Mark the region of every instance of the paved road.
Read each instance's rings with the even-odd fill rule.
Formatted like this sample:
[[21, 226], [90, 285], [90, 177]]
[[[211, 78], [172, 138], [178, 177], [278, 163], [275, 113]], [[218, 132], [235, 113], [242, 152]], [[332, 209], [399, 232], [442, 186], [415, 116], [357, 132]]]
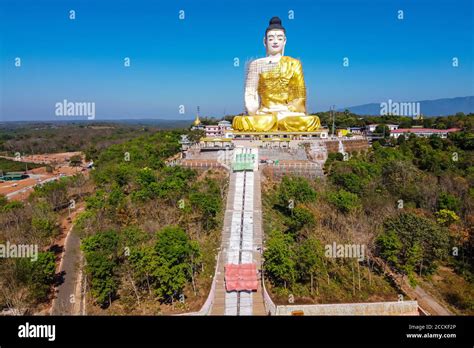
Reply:
[[31, 191], [36, 187], [34, 186], [40, 185], [53, 181], [57, 180], [61, 177], [59, 176], [54, 176], [56, 177], [49, 178], [39, 182], [36, 182], [32, 185], [20, 188], [17, 190], [6, 194], [6, 197], [10, 199], [11, 198], [17, 195], [25, 193], [29, 191]]
[[377, 257], [373, 257], [372, 259], [380, 268], [384, 270], [384, 273], [391, 277], [402, 290], [411, 298], [418, 301], [419, 307], [420, 307], [431, 315], [453, 315], [453, 313], [447, 309], [434, 298], [418, 285], [415, 288], [411, 287], [406, 277], [402, 277], [402, 275], [396, 273], [389, 269], [383, 260]]
[[437, 300], [426, 292], [420, 287], [416, 286], [412, 291], [413, 292], [409, 295], [418, 301], [420, 307], [427, 311], [433, 315], [454, 315], [451, 312], [437, 302]]
[[[81, 284], [82, 276], [81, 272], [82, 256], [80, 249], [80, 238], [74, 233], [72, 233], [73, 223], [68, 230], [66, 239], [64, 245], [64, 249], [60, 266], [59, 272], [63, 274], [63, 280], [65, 281], [56, 288], [56, 297], [53, 299], [51, 313], [53, 315], [74, 315], [83, 314], [81, 291]], [[82, 208], [79, 208], [77, 212], [81, 212]]]

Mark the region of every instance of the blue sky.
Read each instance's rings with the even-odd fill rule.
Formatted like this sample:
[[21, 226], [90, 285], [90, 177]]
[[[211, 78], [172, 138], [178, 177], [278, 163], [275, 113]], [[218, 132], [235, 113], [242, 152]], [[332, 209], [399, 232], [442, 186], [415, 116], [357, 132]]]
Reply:
[[[333, 104], [342, 107], [389, 100], [410, 101], [474, 95], [473, 76], [473, 0], [243, 0], [239, 1], [183, 0], [152, 1], [136, 0], [0, 0], [0, 120], [59, 119], [55, 114], [55, 104], [63, 100], [96, 103], [96, 120], [116, 118], [152, 118], [191, 119], [200, 105], [202, 115], [218, 116], [240, 113], [244, 110], [243, 97], [245, 61], [265, 55], [262, 39], [271, 16], [280, 16], [287, 31], [286, 55], [301, 59], [308, 91], [308, 111], [325, 111]], [[124, 57], [131, 57], [131, 66], [127, 69], [123, 65]], [[69, 10], [76, 10], [76, 20], [69, 20]], [[459, 58], [459, 67], [452, 68], [452, 57]], [[404, 10], [404, 20], [397, 19], [397, 10]], [[15, 67], [15, 57], [21, 57], [22, 67]], [[179, 20], [179, 10], [185, 10], [185, 20]], [[349, 58], [349, 67], [343, 67], [343, 57]], [[185, 114], [179, 114], [179, 105], [185, 105]], [[240, 67], [234, 67], [235, 57], [240, 58]], [[294, 19], [288, 19], [289, 11], [294, 11]]]

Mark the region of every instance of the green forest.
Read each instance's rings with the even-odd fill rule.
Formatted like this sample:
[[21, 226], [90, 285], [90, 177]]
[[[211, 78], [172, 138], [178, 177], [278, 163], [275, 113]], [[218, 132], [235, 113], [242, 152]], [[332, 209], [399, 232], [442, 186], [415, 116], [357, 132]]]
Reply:
[[[39, 250], [37, 262], [22, 258], [0, 258], [0, 309], [16, 308], [25, 313], [45, 313], [54, 294], [53, 287], [61, 282], [61, 275], [56, 273], [62, 250], [57, 241], [66, 234], [61, 224], [68, 216], [68, 207], [72, 201], [86, 208], [74, 221], [73, 233], [81, 237], [85, 266], [88, 314], [168, 314], [199, 310], [208, 295], [219, 248], [229, 173], [221, 169], [198, 171], [167, 165], [166, 161], [180, 151], [179, 138], [186, 130], [158, 131], [144, 127], [111, 125], [76, 125], [39, 128], [15, 127], [0, 131], [0, 148], [11, 156], [20, 145], [22, 155], [81, 149], [96, 166], [85, 175], [80, 173], [35, 187], [26, 201], [8, 200], [0, 195], [0, 243], [36, 244]], [[398, 300], [401, 291], [387, 275], [388, 271], [399, 275], [413, 288], [420, 284], [455, 314], [474, 314], [473, 262], [474, 144], [472, 115], [458, 115], [419, 121], [407, 120], [396, 116], [362, 117], [345, 112], [337, 115], [337, 126], [351, 126], [376, 122], [383, 124], [394, 123], [408, 127], [418, 125], [440, 128], [454, 127], [463, 129], [446, 138], [387, 137], [374, 142], [368, 151], [348, 154], [329, 154], [324, 167], [325, 177], [316, 179], [287, 176], [277, 182], [265, 176], [262, 183], [265, 234], [264, 271], [267, 287], [276, 303], [326, 303]], [[363, 258], [328, 256], [328, 245], [348, 245], [363, 246]], [[24, 163], [0, 159], [4, 171], [23, 169]], [[330, 122], [330, 113], [320, 116], [325, 123]]]
[[3, 158], [0, 158], [0, 168], [3, 173], [12, 172], [16, 172], [25, 171], [26, 169], [30, 170], [36, 168], [41, 166], [39, 164], [31, 163], [20, 162], [7, 159]]
[[[95, 156], [98, 152], [114, 144], [121, 143], [132, 138], [157, 131], [157, 127], [146, 126], [95, 122], [91, 123], [75, 122], [42, 122], [36, 123], [33, 122], [29, 123], [8, 123], [0, 125], [0, 153], [12, 155], [19, 153], [23, 155], [50, 153], [84, 151], [89, 158]], [[7, 170], [0, 166], [1, 169]]]
[[[400, 137], [397, 142], [374, 142], [373, 147], [366, 152], [351, 154], [347, 161], [341, 154], [330, 154], [325, 166], [327, 176], [323, 179], [309, 180], [299, 177], [285, 177], [279, 182], [266, 182], [263, 196], [265, 228], [267, 238], [265, 254], [265, 273], [271, 291], [278, 302], [288, 304], [288, 297], [300, 303], [324, 303], [374, 301], [381, 298], [397, 300], [397, 292], [382, 271], [385, 266], [406, 278], [412, 286], [423, 284], [434, 289], [441, 300], [457, 313], [474, 314], [474, 240], [473, 236], [474, 180], [474, 140], [472, 132], [457, 132], [444, 139], [434, 136], [430, 138]], [[361, 262], [354, 258], [333, 258], [325, 256], [325, 245], [340, 244], [366, 245], [366, 258]]]
[[454, 128], [458, 128], [467, 131], [472, 131], [474, 128], [474, 118], [472, 113], [467, 115], [461, 112], [450, 116], [430, 117], [426, 117], [422, 119], [414, 119], [413, 117], [392, 115], [380, 116], [363, 116], [352, 113], [348, 110], [343, 111], [335, 111], [333, 115], [330, 111], [314, 113], [321, 119], [321, 124], [326, 126], [330, 129], [332, 129], [333, 116], [335, 126], [340, 128], [351, 127], [363, 127], [372, 124], [378, 124], [382, 125], [389, 124], [394, 124], [399, 125], [400, 128], [411, 128], [415, 126], [419, 126], [427, 128], [443, 129]]
[[[66, 217], [71, 199], [77, 204], [85, 202], [85, 210], [78, 215], [72, 232], [77, 234], [82, 238], [81, 246], [84, 256], [89, 309], [92, 314], [154, 314], [198, 310], [207, 297], [214, 272], [216, 255], [219, 246], [223, 204], [227, 188], [228, 174], [219, 170], [200, 172], [180, 167], [168, 167], [165, 161], [179, 151], [179, 138], [183, 131], [160, 131], [131, 134], [131, 139], [122, 139], [120, 143], [103, 147], [85, 147], [88, 159], [95, 161], [95, 167], [87, 178], [80, 174], [37, 186], [26, 202], [10, 201], [0, 196], [0, 224], [4, 227], [0, 234], [0, 243], [35, 244], [39, 246], [38, 260], [34, 262], [24, 258], [0, 258], [0, 308], [19, 308], [28, 313], [38, 313], [46, 308], [53, 295], [53, 286], [62, 280], [55, 270], [62, 249], [56, 243], [62, 232], [59, 222]], [[117, 138], [122, 134], [119, 128], [110, 137]], [[49, 143], [46, 150], [54, 152], [54, 143]], [[42, 153], [40, 146], [32, 149], [32, 153]], [[96, 131], [85, 129], [90, 138]], [[6, 141], [17, 141], [15, 137]]]
[[42, 311], [43, 307], [51, 298], [53, 284], [58, 281], [55, 268], [58, 251], [55, 241], [62, 231], [58, 222], [63, 214], [62, 209], [70, 204], [71, 199], [78, 200], [87, 194], [90, 189], [83, 175], [78, 174], [72, 177], [64, 177], [57, 181], [53, 181], [36, 187], [26, 202], [12, 200], [10, 201], [0, 195], [0, 224], [2, 228], [0, 234], [0, 244], [34, 245], [38, 245], [38, 259], [32, 263], [31, 258], [0, 258], [0, 308], [15, 308], [26, 313]]
[[96, 188], [95, 193], [86, 199], [86, 210], [79, 217], [75, 226], [75, 232], [81, 235], [86, 264], [86, 274], [93, 302], [99, 308], [106, 309], [111, 313], [159, 314], [174, 311], [199, 309], [207, 296], [214, 271], [216, 251], [218, 247], [223, 208], [222, 203], [227, 187], [227, 176], [224, 172], [212, 171], [201, 173], [186, 168], [166, 166], [165, 159], [175, 154], [178, 150], [179, 132], [159, 132], [149, 136], [136, 138], [118, 145], [112, 145], [95, 158], [96, 168], [91, 174]]

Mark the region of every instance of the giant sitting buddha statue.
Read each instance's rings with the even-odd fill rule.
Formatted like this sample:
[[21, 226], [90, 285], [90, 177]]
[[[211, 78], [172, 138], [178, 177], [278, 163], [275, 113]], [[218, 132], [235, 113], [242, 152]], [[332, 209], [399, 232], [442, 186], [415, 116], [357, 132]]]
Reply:
[[232, 126], [234, 131], [249, 132], [265, 132], [276, 131], [299, 132], [309, 132], [317, 130], [320, 126], [319, 117], [306, 114], [306, 90], [301, 62], [296, 59], [284, 55], [284, 50], [286, 43], [286, 32], [278, 17], [273, 17], [266, 31], [264, 40], [267, 56], [253, 61], [248, 66], [245, 89], [245, 104], [248, 115], [234, 117]]

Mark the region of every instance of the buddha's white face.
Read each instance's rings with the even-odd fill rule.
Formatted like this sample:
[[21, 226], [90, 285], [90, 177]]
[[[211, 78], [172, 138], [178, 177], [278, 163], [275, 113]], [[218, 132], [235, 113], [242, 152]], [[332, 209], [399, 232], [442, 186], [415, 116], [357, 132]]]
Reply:
[[266, 36], [264, 39], [264, 44], [266, 48], [267, 54], [271, 56], [278, 55], [278, 54], [283, 55], [284, 48], [286, 44], [286, 38], [285, 34], [282, 30], [276, 29], [277, 30], [272, 30], [268, 31]]

